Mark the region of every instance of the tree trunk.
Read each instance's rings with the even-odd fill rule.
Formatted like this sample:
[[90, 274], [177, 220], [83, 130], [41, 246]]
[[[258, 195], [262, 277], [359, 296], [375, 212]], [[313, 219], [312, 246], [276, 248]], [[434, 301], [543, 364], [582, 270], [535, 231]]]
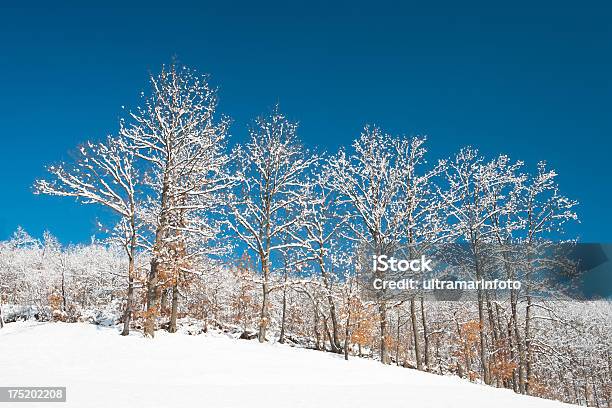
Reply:
[[[513, 331], [514, 331], [512, 319], [507, 323], [507, 334], [508, 344], [510, 352], [510, 357], [511, 361], [517, 361], [517, 354], [514, 336]], [[511, 381], [512, 388], [514, 392], [520, 392], [519, 385], [519, 375], [518, 371], [521, 369], [521, 365], [520, 360], [517, 367], [513, 369]]]
[[145, 337], [154, 337], [155, 326], [158, 310], [158, 276], [157, 271], [159, 263], [157, 258], [155, 255], [151, 261], [151, 266], [147, 282], [147, 291], [146, 304], [147, 308], [145, 316], [144, 331]]
[[461, 327], [458, 321], [455, 316], [456, 328], [460, 344], [463, 344], [463, 352], [465, 363], [465, 374], [463, 371], [460, 360], [458, 362], [457, 366], [458, 370], [458, 375], [462, 378], [467, 377], [469, 380], [470, 365], [471, 365], [468, 347], [467, 348], [467, 343], [464, 339], [461, 331]]
[[525, 326], [525, 370], [526, 368], [525, 377], [525, 393], [529, 395], [529, 390], [532, 373], [531, 340], [531, 313], [532, 301], [531, 296], [528, 295], [527, 298], [526, 315]]
[[489, 370], [487, 354], [486, 338], [485, 333], [485, 318], [484, 311], [483, 298], [481, 289], [478, 289], [478, 307], [479, 321], [480, 355], [481, 362], [483, 373], [484, 380], [485, 384], [489, 385], [490, 383]]
[[169, 216], [168, 212], [170, 207], [169, 194], [170, 184], [168, 170], [164, 171], [161, 195], [161, 204], [159, 222], [156, 229], [154, 246], [153, 247], [151, 262], [147, 282], [146, 302], [147, 310], [145, 315], [144, 332], [145, 337], [154, 337], [155, 326], [159, 309], [158, 301], [159, 295], [159, 270], [162, 260], [162, 254], [164, 246], [164, 239], [169, 227]]
[[318, 303], [314, 301], [313, 300], [314, 314], [314, 330], [316, 345], [315, 343], [315, 347], [317, 350], [321, 350], [320, 343], [319, 320]]
[[123, 321], [124, 319], [123, 329], [121, 333], [122, 336], [126, 336], [129, 335], [130, 326], [132, 314], [133, 304], [133, 296], [134, 290], [133, 279], [131, 274], [128, 281], [128, 288], [126, 300], [126, 307], [124, 312]]
[[2, 312], [2, 304], [0, 301], [0, 329], [4, 327], [4, 322]]
[[166, 316], [167, 316], [168, 312], [167, 303], [168, 305], [168, 289], [164, 286], [160, 291], [160, 301], [159, 314], [162, 318]]
[[396, 324], [397, 329], [396, 334], [396, 342], [395, 353], [396, 365], [399, 366], [400, 364], [399, 351], [401, 327], [400, 314], [399, 309], [398, 307], [397, 320], [397, 326]]
[[124, 325], [121, 334], [123, 336], [129, 335], [130, 326], [133, 310], [134, 279], [135, 267], [136, 236], [134, 224], [134, 220], [132, 217], [131, 223], [132, 231], [132, 235], [130, 239], [130, 246], [128, 255], [129, 259], [128, 268], [128, 288], [126, 300], [126, 306], [123, 317]]
[[418, 370], [422, 370], [422, 361], [421, 357], [419, 341], [418, 336], [418, 323], [416, 315], [416, 309], [414, 297], [412, 297], [410, 301], [410, 309], [412, 329], [413, 335], [415, 356], [417, 368]]
[[[483, 292], [481, 288], [477, 288], [477, 298], [479, 322], [480, 357], [482, 368], [484, 384], [490, 385], [490, 380], [489, 369], [485, 329], [485, 321], [486, 321], [484, 309], [484, 305]], [[479, 255], [478, 251], [474, 248], [476, 279], [479, 280], [484, 278], [483, 274], [481, 270]], [[474, 247], [478, 244], [473, 244]]]
[[339, 329], [336, 313], [335, 303], [333, 299], [332, 292], [332, 284], [327, 270], [323, 261], [323, 248], [321, 245], [320, 249], [319, 262], [319, 266], [327, 294], [327, 299], [329, 310], [329, 314], [331, 319], [332, 325], [332, 335], [330, 339], [331, 348], [333, 352], [338, 353], [342, 352], [342, 346], [341, 346], [338, 333]]
[[386, 331], [387, 333], [387, 320], [386, 305], [384, 301], [379, 301], [378, 305], [379, 309], [380, 329], [381, 334], [380, 341], [380, 356], [382, 364], [389, 364], [389, 358], [387, 350]]
[[[282, 308], [281, 329], [280, 334], [279, 343], [283, 344], [285, 341], [285, 333], [286, 311], [286, 286], [284, 286], [283, 289]], [[285, 275], [285, 285], [287, 281], [287, 275]]]
[[485, 301], [487, 309], [487, 313], [489, 322], [489, 326], [492, 330], [493, 340], [493, 344], [497, 343], [500, 337], [500, 336], [497, 325], [496, 324], [496, 320], [494, 315], [494, 311], [492, 306], [492, 302], [490, 300], [489, 296], [486, 292], [485, 295]]
[[429, 339], [427, 327], [426, 317], [424, 303], [424, 296], [421, 296], [421, 313], [423, 329], [424, 345], [424, 359], [425, 371], [429, 371], [430, 367], [429, 356]]
[[525, 375], [526, 367], [525, 361], [526, 359], [525, 351], [524, 351], [518, 323], [518, 315], [517, 311], [518, 295], [514, 289], [511, 293], [511, 325], [514, 332], [515, 341], [519, 363], [517, 369], [518, 373], [518, 388], [520, 393], [524, 394], [527, 392], [526, 387]]
[[168, 332], [173, 333], [177, 332], [177, 318], [179, 298], [180, 294], [178, 288], [178, 276], [177, 280], [174, 284], [172, 290], [172, 297], [171, 314], [170, 323], [168, 328]]
[[266, 331], [268, 323], [268, 290], [267, 273], [264, 277], [264, 280], [262, 284], [262, 303], [260, 313], [259, 329], [258, 336], [258, 341], [263, 344], [266, 340]]
[[335, 307], [335, 304], [330, 293], [327, 298], [329, 306], [331, 322], [332, 322], [332, 336], [330, 341], [331, 345], [332, 351], [339, 354], [342, 350], [338, 334], [338, 325]]
[[350, 298], [349, 296], [348, 304], [348, 308], [346, 320], [345, 325], [345, 331], [344, 336], [345, 334], [344, 343], [344, 360], [348, 360], [349, 356], [350, 338], [350, 330], [349, 328], [351, 315]]
[[[495, 349], [498, 347], [499, 337], [493, 311], [491, 302], [489, 296], [487, 292], [485, 292], [485, 297], [486, 312], [488, 317], [489, 327], [491, 328], [492, 336], [492, 348]], [[501, 387], [499, 375], [495, 379], [497, 387]], [[494, 378], [492, 378], [491, 374], [489, 369], [489, 376], [490, 384], [493, 383]], [[493, 359], [495, 360], [498, 356], [494, 354]]]
[[324, 338], [323, 340], [324, 346], [324, 350], [327, 351], [327, 349], [325, 345], [325, 338], [327, 338], [330, 344], [330, 346], [333, 352], [337, 352], [334, 349], [332, 335], [329, 328], [328, 321], [328, 317], [323, 314], [322, 313], [323, 319]]

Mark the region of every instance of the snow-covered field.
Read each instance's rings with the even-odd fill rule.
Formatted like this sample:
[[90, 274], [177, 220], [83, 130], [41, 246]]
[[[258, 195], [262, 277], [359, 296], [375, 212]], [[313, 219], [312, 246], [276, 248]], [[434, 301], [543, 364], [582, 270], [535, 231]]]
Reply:
[[[215, 407], [334, 407], [386, 407], [453, 407], [522, 408], [571, 407], [565, 404], [515, 394], [509, 391], [469, 383], [454, 377], [443, 377], [391, 366], [383, 366], [377, 362], [354, 358], [347, 362], [337, 355], [273, 344], [260, 344], [255, 341], [235, 340], [219, 334], [192, 336], [160, 332], [154, 340], [146, 339], [137, 333], [126, 338], [118, 335], [116, 329], [81, 323], [70, 324], [58, 323], [19, 322], [7, 324], [0, 332], [0, 386], [67, 386], [67, 403], [55, 403], [63, 407]], [[41, 406], [49, 408], [49, 404], [20, 403], [21, 407]]]

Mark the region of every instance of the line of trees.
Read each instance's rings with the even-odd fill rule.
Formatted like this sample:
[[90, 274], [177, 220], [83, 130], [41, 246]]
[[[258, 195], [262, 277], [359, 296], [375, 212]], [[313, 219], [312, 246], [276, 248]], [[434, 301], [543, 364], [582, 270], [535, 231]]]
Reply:
[[[609, 302], [587, 303], [541, 299], [537, 276], [548, 262], [535, 254], [555, 241], [564, 240], [564, 224], [576, 220], [576, 203], [559, 192], [556, 172], [540, 162], [533, 171], [504, 155], [487, 160], [475, 148], [465, 148], [449, 159], [427, 163], [426, 138], [389, 135], [377, 126], [366, 126], [351, 146], [330, 155], [307, 150], [298, 139], [298, 127], [277, 108], [253, 121], [246, 144], [228, 147], [229, 118], [217, 113], [217, 94], [208, 77], [173, 63], [150, 78], [151, 92], [120, 124], [118, 133], [101, 142], [87, 142], [73, 161], [48, 167], [49, 178], [35, 182], [35, 193], [70, 197], [109, 209], [106, 244], [54, 249], [61, 254], [97, 248], [111, 258], [112, 272], [102, 261], [87, 273], [65, 272], [66, 267], [47, 262], [49, 243], [32, 240], [22, 230], [1, 246], [2, 302], [17, 305], [37, 305], [38, 312], [59, 319], [78, 320], [87, 307], [107, 307], [118, 300], [124, 336], [135, 326], [151, 337], [162, 327], [174, 333], [180, 319], [191, 318], [224, 330], [237, 330], [246, 338], [257, 337], [260, 342], [275, 339], [338, 353], [374, 357], [386, 364], [397, 364], [442, 374], [452, 374], [522, 393], [603, 407], [610, 402], [610, 362], [609, 335]], [[474, 302], [429, 302], [423, 293], [401, 298], [368, 296], [357, 280], [365, 245], [376, 255], [406, 247], [411, 258], [440, 243], [464, 243], [470, 250], [470, 261], [461, 273], [474, 278], [530, 276], [530, 283], [508, 295], [479, 291]], [[102, 279], [101, 286], [78, 295], [89, 280]], [[15, 264], [26, 255], [25, 266]]]

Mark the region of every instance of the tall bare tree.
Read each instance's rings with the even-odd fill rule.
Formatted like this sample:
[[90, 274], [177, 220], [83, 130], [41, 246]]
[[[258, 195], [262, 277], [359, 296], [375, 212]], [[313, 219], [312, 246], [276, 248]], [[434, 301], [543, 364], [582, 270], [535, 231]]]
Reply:
[[[521, 228], [518, 235], [522, 238], [517, 242], [522, 243], [525, 274], [525, 290], [524, 345], [520, 351], [520, 372], [524, 372], [524, 384], [521, 388], [521, 392], [529, 393], [530, 385], [533, 379], [532, 358], [534, 333], [532, 331], [533, 309], [536, 305], [532, 293], [537, 271], [547, 267], [548, 260], [542, 259], [542, 254], [546, 253], [546, 247], [550, 247], [552, 235], [559, 241], [563, 238], [565, 223], [579, 219], [575, 211], [578, 202], [567, 197], [561, 193], [557, 181], [558, 176], [555, 170], [548, 168], [546, 162], [539, 162], [535, 173], [527, 175], [518, 194], [517, 205]], [[517, 327], [517, 341], [521, 341]], [[513, 319], [518, 323], [518, 315]]]
[[136, 168], [134, 151], [127, 146], [125, 139], [118, 137], [108, 137], [105, 143], [87, 142], [79, 148], [77, 156], [73, 163], [48, 166], [48, 171], [51, 176], [50, 180], [37, 180], [34, 187], [36, 194], [45, 194], [57, 196], [74, 197], [85, 204], [97, 204], [110, 209], [120, 217], [119, 223], [124, 229], [124, 246], [128, 259], [128, 286], [122, 335], [128, 335], [132, 315], [135, 271], [135, 259], [138, 243], [137, 211], [138, 207], [137, 188], [139, 184], [139, 173]]
[[330, 175], [327, 167], [317, 168], [313, 171], [306, 211], [306, 215], [303, 225], [303, 230], [294, 235], [296, 242], [300, 243], [301, 261], [312, 263], [321, 276], [327, 305], [327, 311], [323, 313], [324, 321], [331, 320], [331, 325], [329, 334], [331, 350], [338, 353], [342, 351], [342, 343], [340, 337], [340, 326], [335, 297], [335, 286], [337, 282], [343, 249], [343, 241], [341, 233], [348, 219], [348, 215], [339, 207], [337, 194], [330, 186]]
[[230, 227], [247, 247], [256, 254], [261, 272], [261, 282], [262, 298], [260, 313], [258, 338], [261, 343], [265, 341], [267, 328], [270, 322], [270, 301], [272, 262], [272, 256], [280, 250], [299, 246], [298, 242], [286, 239], [291, 231], [298, 230], [303, 223], [303, 211], [307, 188], [305, 174], [308, 168], [319, 159], [315, 156], [309, 156], [297, 139], [297, 123], [289, 121], [279, 110], [278, 105], [269, 115], [257, 118], [250, 131], [250, 140], [239, 153], [241, 181], [232, 204], [233, 217]]
[[225, 140], [229, 124], [229, 118], [215, 116], [217, 104], [217, 91], [209, 85], [207, 76], [198, 74], [186, 67], [173, 63], [169, 66], [163, 66], [159, 75], [150, 75], [151, 95], [146, 98], [143, 105], [130, 113], [128, 119], [122, 122], [120, 133], [128, 142], [135, 155], [146, 163], [148, 194], [155, 202], [155, 216], [153, 230], [151, 265], [147, 281], [147, 309], [144, 331], [147, 336], [154, 336], [155, 324], [159, 307], [158, 302], [160, 289], [169, 283], [173, 286], [177, 285], [179, 272], [174, 261], [175, 244], [186, 239], [186, 235], [195, 234], [210, 238], [218, 232], [211, 215], [222, 203], [220, 196], [231, 184], [231, 178], [225, 173], [229, 158], [225, 150]]
[[[368, 244], [373, 254], [380, 255], [397, 249], [406, 236], [407, 200], [403, 200], [407, 191], [405, 187], [406, 181], [415, 175], [415, 166], [421, 161], [424, 151], [421, 138], [397, 138], [385, 133], [378, 127], [366, 126], [360, 136], [352, 145], [352, 152], [348, 153], [343, 149], [329, 160], [330, 186], [341, 196], [341, 202], [346, 204], [351, 214], [352, 221], [348, 223], [354, 239]], [[387, 347], [387, 302], [382, 295], [378, 302], [378, 307], [380, 330], [380, 356], [383, 363], [390, 363]]]
[[[507, 156], [502, 155], [491, 161], [487, 161], [473, 148], [464, 148], [450, 161], [445, 172], [447, 190], [439, 192], [445, 205], [445, 210], [450, 223], [459, 235], [459, 241], [466, 243], [469, 249], [469, 263], [475, 275], [476, 280], [486, 279], [489, 268], [490, 259], [487, 249], [495, 239], [495, 225], [493, 221], [498, 215], [509, 211], [508, 205], [502, 201], [505, 196], [498, 191], [504, 191], [516, 182], [516, 171], [523, 164], [519, 162], [512, 163]], [[486, 384], [490, 384], [491, 380], [489, 362], [489, 346], [487, 336], [487, 322], [486, 309], [488, 301], [486, 293], [478, 287], [477, 298], [479, 325], [479, 349], [483, 378]]]

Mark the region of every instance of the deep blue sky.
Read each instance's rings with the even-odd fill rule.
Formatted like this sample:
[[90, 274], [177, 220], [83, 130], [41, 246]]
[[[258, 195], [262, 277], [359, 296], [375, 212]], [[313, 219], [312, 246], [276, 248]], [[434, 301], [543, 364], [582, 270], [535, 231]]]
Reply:
[[612, 241], [610, 166], [612, 126], [612, 8], [603, 2], [393, 2], [286, 2], [270, 3], [217, 1], [213, 5], [170, 2], [168, 8], [150, 1], [139, 5], [91, 7], [76, 2], [62, 6], [41, 3], [25, 8], [0, 5], [0, 124], [1, 152], [0, 239], [6, 239], [19, 224], [36, 236], [47, 228], [65, 242], [83, 242], [95, 233], [96, 208], [80, 206], [69, 199], [33, 196], [30, 191], [33, 180], [44, 175], [44, 165], [62, 160], [81, 141], [100, 138], [116, 130], [122, 106], [134, 106], [146, 85], [147, 73], [177, 55], [182, 62], [212, 75], [212, 82], [220, 87], [220, 110], [234, 118], [232, 134], [235, 141], [245, 138], [245, 123], [277, 102], [290, 117], [301, 122], [301, 137], [307, 145], [331, 151], [352, 141], [365, 122], [374, 122], [393, 133], [428, 134], [431, 160], [443, 157], [470, 143], [486, 154], [506, 153], [531, 165], [545, 158], [559, 172], [562, 191], [580, 201], [581, 224], [570, 229], [584, 241]]

